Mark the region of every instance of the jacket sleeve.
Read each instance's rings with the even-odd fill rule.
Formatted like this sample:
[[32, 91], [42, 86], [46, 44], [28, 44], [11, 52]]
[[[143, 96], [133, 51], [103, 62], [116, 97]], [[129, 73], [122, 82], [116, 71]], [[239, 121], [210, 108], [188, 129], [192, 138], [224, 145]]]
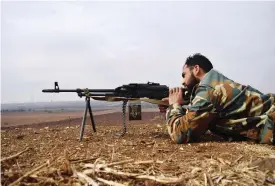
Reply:
[[180, 144], [198, 140], [200, 136], [206, 132], [209, 128], [210, 122], [214, 119], [214, 115], [210, 112], [213, 108], [213, 102], [212, 104], [213, 99], [210, 99], [212, 91], [204, 87], [199, 87], [196, 91], [194, 98], [188, 106], [184, 107], [178, 104], [174, 104], [169, 106], [166, 113], [166, 123], [168, 128], [168, 132], [172, 140], [177, 143]]

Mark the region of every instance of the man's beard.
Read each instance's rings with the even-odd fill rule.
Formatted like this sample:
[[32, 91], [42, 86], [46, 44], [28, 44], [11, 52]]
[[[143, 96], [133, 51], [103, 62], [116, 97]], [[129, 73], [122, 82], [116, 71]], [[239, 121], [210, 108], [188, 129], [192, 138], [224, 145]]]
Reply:
[[193, 73], [192, 71], [190, 81], [188, 85], [186, 85], [186, 86], [188, 90], [188, 91], [192, 92], [193, 89], [195, 85], [197, 85], [199, 82], [200, 81], [196, 79]]

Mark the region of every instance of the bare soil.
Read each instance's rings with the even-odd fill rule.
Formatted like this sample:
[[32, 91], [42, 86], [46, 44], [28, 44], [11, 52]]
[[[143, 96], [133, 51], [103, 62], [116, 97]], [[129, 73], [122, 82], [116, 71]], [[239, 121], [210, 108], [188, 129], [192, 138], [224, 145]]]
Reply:
[[[3, 126], [3, 117], [1, 132], [1, 185], [87, 185], [87, 177], [83, 177], [83, 173], [100, 185], [275, 185], [275, 167], [261, 166], [253, 166], [253, 162], [260, 159], [275, 156], [275, 146], [255, 144], [248, 142], [228, 142], [217, 136], [208, 133], [203, 136], [201, 142], [186, 144], [175, 144], [170, 139], [165, 126], [164, 115], [154, 112], [143, 112], [141, 121], [127, 121], [127, 133], [122, 137], [114, 135], [122, 129], [122, 112], [113, 113], [95, 114], [97, 133], [93, 132], [89, 118], [87, 122], [83, 140], [79, 141], [80, 126], [82, 113], [72, 119], [67, 119], [64, 115], [56, 116], [56, 121], [52, 119], [33, 123], [31, 119], [20, 124], [20, 116], [16, 123], [9, 126]], [[14, 158], [4, 159], [25, 150], [26, 151]], [[44, 164], [45, 165], [34, 171], [34, 169]], [[114, 181], [107, 184], [105, 180]], [[91, 181], [89, 185], [93, 185]]]

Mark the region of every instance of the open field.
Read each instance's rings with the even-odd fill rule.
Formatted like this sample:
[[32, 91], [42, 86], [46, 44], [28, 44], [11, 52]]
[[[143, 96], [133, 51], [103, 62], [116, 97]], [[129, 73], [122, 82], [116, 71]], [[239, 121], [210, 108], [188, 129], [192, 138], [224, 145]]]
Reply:
[[[82, 119], [82, 112], [74, 113], [74, 119], [68, 121], [67, 117], [73, 113], [57, 113], [50, 115], [39, 113], [34, 115], [24, 113], [9, 115], [2, 115], [1, 146], [1, 185], [84, 185], [88, 182], [92, 185], [145, 185], [149, 186], [162, 185], [275, 185], [275, 174], [274, 170], [275, 164], [256, 164], [255, 160], [275, 156], [275, 146], [254, 144], [247, 142], [227, 142], [220, 138], [209, 133], [203, 136], [201, 143], [175, 144], [170, 140], [166, 130], [164, 116], [157, 112], [148, 111], [143, 113], [141, 121], [127, 121], [127, 133], [122, 137], [114, 135], [121, 130], [122, 112], [94, 113], [98, 132], [93, 132], [88, 118], [83, 141], [79, 141], [80, 124]], [[10, 122], [10, 127], [3, 126], [3, 122]], [[10, 157], [20, 152], [23, 153], [15, 157]], [[274, 162], [272, 157], [268, 162]]]
[[[51, 112], [53, 113], [45, 112], [12, 112], [2, 113], [2, 127], [7, 127], [25, 125], [35, 124], [47, 122], [53, 122], [65, 120], [68, 120], [82, 117], [83, 113], [84, 112], [76, 111], [73, 111], [69, 112]], [[117, 111], [115, 110], [106, 110], [104, 111], [98, 111], [94, 113], [94, 115], [112, 113]]]
[[[83, 111], [70, 111], [66, 112], [7, 112], [1, 113], [1, 128], [26, 126], [33, 125], [41, 125], [42, 123], [51, 125], [53, 123], [58, 123], [56, 122], [64, 123], [64, 119], [65, 120], [69, 123], [70, 119], [72, 121], [77, 119], [78, 121], [83, 115]], [[122, 110], [118, 108], [114, 109], [113, 107], [113, 109], [92, 111], [94, 116], [99, 115], [109, 114], [118, 112], [118, 114]], [[144, 111], [142, 112], [155, 112], [156, 110], [157, 109], [151, 108], [146, 108], [142, 110]], [[88, 113], [87, 116], [89, 117]]]

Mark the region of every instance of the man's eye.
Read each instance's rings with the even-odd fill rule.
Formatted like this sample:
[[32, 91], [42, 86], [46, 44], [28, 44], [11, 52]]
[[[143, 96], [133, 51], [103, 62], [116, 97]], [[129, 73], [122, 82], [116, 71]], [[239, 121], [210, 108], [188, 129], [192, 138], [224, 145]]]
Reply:
[[182, 75], [183, 79], [185, 76], [185, 74], [183, 72]]

